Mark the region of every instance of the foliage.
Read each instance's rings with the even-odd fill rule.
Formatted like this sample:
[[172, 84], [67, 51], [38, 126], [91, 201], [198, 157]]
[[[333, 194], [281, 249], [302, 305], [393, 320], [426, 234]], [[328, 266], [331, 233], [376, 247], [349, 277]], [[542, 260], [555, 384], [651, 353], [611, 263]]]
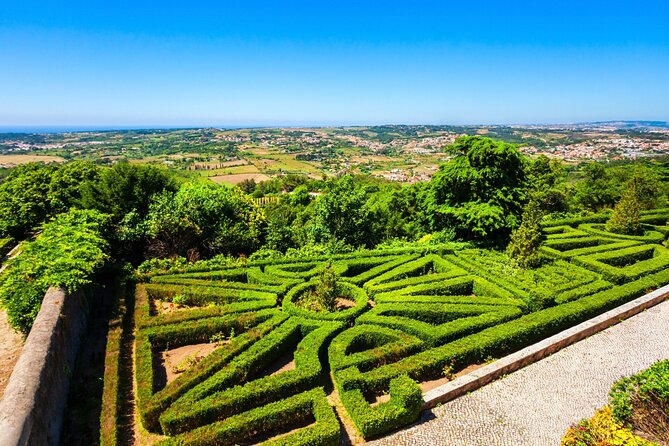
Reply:
[[539, 248], [543, 240], [543, 234], [541, 222], [544, 214], [538, 201], [533, 200], [529, 202], [524, 211], [521, 225], [511, 233], [511, 240], [507, 248], [509, 254], [522, 268], [535, 267], [540, 263]]
[[526, 175], [526, 160], [514, 145], [498, 142], [482, 137], [461, 137], [447, 149], [456, 155], [454, 159], [440, 166], [439, 171], [432, 177], [425, 202], [426, 211], [431, 229], [437, 231], [447, 228], [453, 228], [457, 236], [467, 239], [478, 239], [497, 240], [506, 238], [517, 225], [526, 197], [525, 191]]
[[125, 163], [117, 163], [111, 168], [102, 170], [98, 181], [85, 183], [81, 191], [81, 204], [84, 208], [95, 209], [112, 214], [113, 221], [119, 221], [129, 212], [134, 210], [143, 215], [148, 211], [150, 201], [153, 195], [166, 191], [175, 191], [177, 186], [173, 177], [166, 171], [155, 166]]
[[34, 227], [40, 224], [52, 213], [47, 198], [50, 188], [51, 175], [56, 168], [50, 166], [46, 167], [33, 163], [18, 167], [12, 170], [0, 187], [0, 237], [10, 236], [19, 240]]
[[623, 378], [612, 385], [609, 395], [610, 401], [613, 412], [613, 418], [624, 425], [654, 435], [657, 439], [665, 442], [669, 440], [669, 359], [655, 363], [647, 369], [630, 377]]
[[606, 405], [603, 409], [599, 409], [590, 420], [582, 420], [576, 425], [570, 427], [561, 442], [561, 446], [653, 446], [655, 443], [650, 442], [635, 435], [621, 424], [615, 421], [610, 407]]
[[94, 273], [105, 263], [108, 245], [103, 237], [109, 223], [109, 217], [96, 211], [86, 211], [72, 210], [67, 213], [58, 215], [54, 220], [43, 225], [39, 236], [32, 242], [24, 243], [21, 255], [12, 261], [0, 284], [0, 300], [6, 309], [10, 323], [16, 329], [28, 333], [40, 307], [42, 298], [48, 287], [53, 286], [66, 288], [69, 292], [73, 292], [92, 282]]
[[352, 176], [345, 176], [335, 182], [331, 183], [326, 194], [319, 197], [315, 204], [310, 230], [311, 239], [318, 243], [326, 243], [331, 240], [339, 240], [346, 244], [354, 246], [370, 246], [372, 223], [372, 216], [366, 205], [366, 193], [363, 188], [354, 184]]
[[169, 192], [158, 195], [150, 205], [145, 223], [149, 254], [153, 257], [185, 256], [191, 260], [197, 260], [202, 257], [209, 257], [214, 254], [231, 254], [250, 253], [259, 246], [263, 227], [265, 223], [263, 214], [253, 201], [236, 189], [198, 184], [185, 184], [174, 194]]
[[615, 206], [614, 211], [606, 225], [607, 231], [617, 233], [631, 235], [638, 235], [644, 233], [640, 221], [641, 203], [640, 205], [643, 184], [642, 186], [640, 178], [634, 176], [626, 185], [620, 199]]
[[296, 303], [297, 305], [310, 310], [319, 312], [331, 312], [336, 310], [337, 304], [336, 300], [341, 296], [341, 291], [338, 282], [339, 278], [330, 261], [326, 267], [322, 269], [318, 276], [313, 289], [302, 294]]

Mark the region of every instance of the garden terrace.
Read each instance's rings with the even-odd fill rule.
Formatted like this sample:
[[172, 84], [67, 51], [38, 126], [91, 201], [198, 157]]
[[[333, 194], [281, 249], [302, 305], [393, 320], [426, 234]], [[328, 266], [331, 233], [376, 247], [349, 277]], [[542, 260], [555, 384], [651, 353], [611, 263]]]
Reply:
[[[652, 214], [645, 224], [646, 234], [635, 238], [607, 232], [599, 219], [561, 221], [545, 228], [547, 238], [540, 267], [525, 270], [514, 267], [505, 253], [478, 249], [453, 249], [448, 245], [285, 261], [262, 261], [234, 268], [155, 275], [137, 287], [134, 315], [136, 328], [134, 373], [137, 385], [136, 402], [142, 426], [163, 444], [207, 444], [340, 445], [340, 421], [366, 439], [386, 434], [416, 420], [421, 410], [423, 383], [446, 378], [470, 366], [484, 363], [539, 341], [669, 283], [669, 256], [663, 228], [668, 212]], [[156, 354], [172, 349], [210, 343], [209, 354], [194, 361], [169, 383], [160, 382]], [[328, 312], [300, 306], [300, 297], [317, 289], [318, 279], [329, 266], [339, 277], [337, 291], [349, 305]]]

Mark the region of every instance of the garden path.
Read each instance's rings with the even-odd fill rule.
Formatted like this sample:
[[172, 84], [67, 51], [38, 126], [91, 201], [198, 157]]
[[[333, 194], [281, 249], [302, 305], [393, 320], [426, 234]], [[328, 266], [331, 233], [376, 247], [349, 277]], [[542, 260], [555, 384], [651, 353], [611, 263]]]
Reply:
[[646, 368], [656, 361], [669, 358], [669, 300], [658, 305], [507, 376], [471, 393], [423, 413], [421, 422], [369, 444], [376, 446], [420, 445], [479, 446], [557, 446], [569, 426], [582, 418], [590, 418], [596, 409], [607, 404], [609, 390], [612, 384], [622, 376], [629, 376]]
[[0, 308], [0, 400], [8, 383], [9, 378], [21, 352], [24, 343], [24, 339], [22, 335], [14, 331], [8, 323], [6, 311]]

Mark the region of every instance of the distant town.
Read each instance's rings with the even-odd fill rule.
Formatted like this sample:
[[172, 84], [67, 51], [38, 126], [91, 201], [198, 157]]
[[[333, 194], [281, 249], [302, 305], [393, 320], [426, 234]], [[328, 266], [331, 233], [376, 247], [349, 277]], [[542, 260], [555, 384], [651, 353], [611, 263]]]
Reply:
[[519, 145], [522, 151], [530, 156], [544, 155], [561, 159], [568, 163], [591, 161], [610, 162], [669, 156], [669, 124], [661, 122], [622, 121], [561, 125], [463, 126], [399, 125], [359, 127], [287, 128], [137, 130], [69, 132], [65, 133], [0, 133], [0, 168], [8, 168], [32, 161], [51, 163], [80, 159], [111, 165], [120, 161], [152, 163], [193, 172], [219, 183], [235, 184], [251, 179], [257, 182], [287, 174], [302, 174], [317, 178], [348, 173], [368, 174], [394, 181], [409, 183], [429, 180], [440, 164], [452, 157], [445, 148], [461, 135], [483, 135]]

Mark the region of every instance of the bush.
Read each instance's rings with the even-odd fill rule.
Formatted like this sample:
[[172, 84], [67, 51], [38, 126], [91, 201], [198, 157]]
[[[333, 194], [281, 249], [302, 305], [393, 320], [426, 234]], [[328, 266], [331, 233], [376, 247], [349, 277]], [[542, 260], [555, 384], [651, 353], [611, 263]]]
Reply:
[[660, 440], [665, 442], [669, 441], [669, 360], [664, 360], [656, 363], [646, 370], [627, 378], [622, 378], [613, 385], [609, 394], [610, 402], [615, 420], [636, 430], [651, 434]]
[[540, 262], [539, 252], [539, 248], [543, 240], [543, 235], [541, 223], [543, 213], [536, 201], [531, 201], [524, 211], [521, 225], [511, 233], [511, 240], [507, 248], [510, 257], [516, 261], [521, 267], [526, 268], [538, 266]]
[[43, 225], [41, 232], [34, 241], [25, 243], [21, 254], [11, 262], [0, 286], [0, 301], [6, 309], [10, 325], [27, 335], [39, 310], [43, 296], [50, 286], [61, 287], [71, 293], [92, 282], [94, 275], [106, 261], [108, 246], [103, 236], [109, 221], [109, 217], [96, 211], [71, 210], [67, 213], [58, 215], [50, 222]]

